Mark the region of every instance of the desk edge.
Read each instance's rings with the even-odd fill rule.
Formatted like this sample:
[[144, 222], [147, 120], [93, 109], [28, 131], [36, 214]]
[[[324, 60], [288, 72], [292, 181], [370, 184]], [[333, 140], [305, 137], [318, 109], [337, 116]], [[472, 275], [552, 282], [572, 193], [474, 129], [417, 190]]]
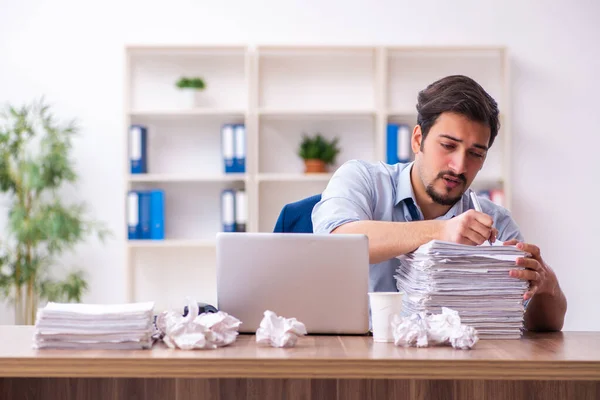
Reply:
[[0, 360], [0, 377], [19, 377], [122, 378], [259, 378], [282, 379], [397, 379], [520, 380], [600, 380], [600, 361], [560, 361], [460, 360], [412, 360], [398, 359], [378, 360], [332, 359], [321, 360], [313, 359], [229, 359], [175, 359], [163, 358], [141, 359], [98, 358], [90, 359], [66, 358], [5, 358]]

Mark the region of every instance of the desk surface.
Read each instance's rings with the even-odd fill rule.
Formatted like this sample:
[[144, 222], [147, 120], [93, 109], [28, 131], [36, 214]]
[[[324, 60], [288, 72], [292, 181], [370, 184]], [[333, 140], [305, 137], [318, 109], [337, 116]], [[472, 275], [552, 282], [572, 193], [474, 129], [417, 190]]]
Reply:
[[557, 379], [600, 380], [600, 332], [575, 332], [540, 334], [528, 334], [520, 340], [480, 340], [472, 350], [456, 350], [449, 347], [425, 348], [401, 348], [389, 343], [374, 343], [371, 337], [345, 336], [309, 336], [300, 338], [296, 347], [288, 349], [273, 348], [257, 345], [253, 335], [242, 335], [230, 346], [213, 350], [186, 351], [169, 349], [160, 342], [150, 350], [122, 351], [94, 350], [36, 350], [32, 348], [34, 328], [30, 326], [0, 326], [0, 377], [153, 377], [176, 378], [194, 377], [215, 378], [316, 378], [459, 379]]

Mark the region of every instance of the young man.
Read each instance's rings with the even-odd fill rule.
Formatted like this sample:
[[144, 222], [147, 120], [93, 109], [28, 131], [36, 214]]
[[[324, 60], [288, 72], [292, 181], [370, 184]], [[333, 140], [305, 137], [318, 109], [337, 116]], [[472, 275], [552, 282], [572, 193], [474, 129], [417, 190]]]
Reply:
[[312, 220], [315, 233], [364, 233], [369, 237], [370, 268], [369, 291], [396, 291], [395, 273], [398, 265], [397, 256], [413, 251], [421, 245], [435, 239], [473, 245], [498, 239], [532, 254], [533, 256], [519, 259], [517, 265], [525, 267], [524, 271], [512, 270], [510, 276], [530, 282], [530, 288], [523, 298], [528, 301], [525, 317], [525, 329], [540, 331], [562, 330], [567, 304], [554, 272], [543, 260], [538, 247], [525, 242], [519, 228], [507, 210], [485, 199], [480, 200], [482, 212], [476, 212], [470, 198], [471, 184], [482, 167], [499, 129], [499, 113], [496, 101], [475, 81], [465, 76], [449, 76], [433, 83], [419, 93], [417, 106], [418, 116], [411, 140], [415, 162], [392, 165], [354, 160], [344, 164], [336, 171], [322, 195], [322, 199], [313, 209]]

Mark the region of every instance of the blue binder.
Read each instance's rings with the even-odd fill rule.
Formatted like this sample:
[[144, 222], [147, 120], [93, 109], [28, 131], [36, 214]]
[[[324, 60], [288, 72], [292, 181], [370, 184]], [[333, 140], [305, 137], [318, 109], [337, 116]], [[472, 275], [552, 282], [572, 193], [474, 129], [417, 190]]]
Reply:
[[130, 240], [140, 239], [139, 206], [139, 194], [135, 191], [129, 191], [127, 197], [127, 215], [128, 237], [129, 241]]
[[226, 189], [222, 191], [221, 198], [221, 218], [222, 228], [223, 232], [236, 232], [235, 215], [235, 191], [232, 189]]
[[234, 171], [237, 173], [245, 173], [246, 151], [246, 132], [245, 125], [241, 124], [234, 125], [235, 142], [234, 143]]
[[139, 214], [140, 232], [139, 239], [151, 239], [151, 195], [150, 191], [147, 191], [138, 191], [139, 201]]
[[397, 139], [398, 125], [394, 124], [388, 124], [386, 134], [386, 162], [389, 164], [394, 164], [398, 163], [397, 150]]
[[234, 125], [230, 124], [223, 125], [221, 130], [222, 142], [222, 155], [224, 163], [224, 173], [232, 173], [236, 172], [236, 168], [234, 160], [235, 154], [235, 138]]
[[131, 174], [138, 174], [147, 173], [147, 128], [142, 125], [131, 125], [129, 131], [129, 147], [130, 169]]
[[164, 203], [164, 191], [159, 189], [155, 189], [150, 191], [150, 239], [157, 240], [163, 240], [165, 237], [165, 221], [164, 212], [165, 208]]
[[405, 163], [411, 161], [411, 133], [408, 125], [402, 124], [395, 124], [391, 123], [387, 125], [386, 144], [386, 161], [388, 164]]

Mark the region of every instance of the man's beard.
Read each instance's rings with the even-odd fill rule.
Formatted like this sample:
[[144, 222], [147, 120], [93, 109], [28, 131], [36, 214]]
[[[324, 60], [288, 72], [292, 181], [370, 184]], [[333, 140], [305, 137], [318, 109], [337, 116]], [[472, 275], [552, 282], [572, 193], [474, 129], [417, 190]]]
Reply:
[[453, 205], [462, 198], [463, 193], [455, 197], [450, 197], [446, 195], [440, 194], [436, 192], [433, 185], [438, 179], [443, 180], [443, 176], [447, 175], [457, 179], [461, 181], [463, 185], [466, 185], [466, 177], [462, 174], [458, 175], [450, 171], [444, 171], [439, 173], [436, 179], [433, 180], [426, 188], [426, 192], [435, 203], [446, 206], [451, 206]]

